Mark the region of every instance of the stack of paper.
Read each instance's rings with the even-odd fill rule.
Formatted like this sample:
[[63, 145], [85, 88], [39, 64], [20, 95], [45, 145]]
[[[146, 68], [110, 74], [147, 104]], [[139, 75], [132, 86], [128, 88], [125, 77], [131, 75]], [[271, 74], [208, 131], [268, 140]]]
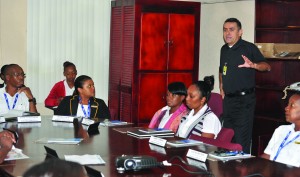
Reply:
[[251, 154], [245, 154], [241, 152], [241, 153], [238, 151], [226, 151], [219, 153], [221, 152], [217, 152], [215, 151], [211, 153], [209, 153], [209, 156], [219, 160], [225, 161], [232, 160], [248, 158], [252, 157]]
[[174, 132], [170, 130], [164, 129], [157, 129], [143, 128], [139, 128], [141, 129], [137, 129], [129, 131], [126, 133], [129, 135], [140, 138], [150, 138], [151, 136], [162, 137], [172, 137], [174, 136]]
[[81, 164], [82, 165], [88, 165], [101, 164], [105, 164], [105, 162], [101, 157], [100, 155], [91, 155], [85, 154], [87, 155], [65, 155], [65, 160], [70, 161], [76, 162]]
[[38, 140], [37, 139], [36, 143], [53, 144], [68, 144], [73, 145], [78, 144], [84, 139], [80, 138], [43, 138]]
[[127, 125], [128, 123], [123, 121], [115, 120], [110, 120], [112, 121], [106, 120], [102, 122], [100, 122], [101, 127], [102, 126], [114, 126], [123, 125]]
[[5, 159], [5, 161], [16, 160], [30, 158], [24, 154], [23, 154], [21, 149], [15, 148], [13, 147], [11, 151], [10, 150]]
[[53, 121], [68, 122], [73, 122], [73, 121], [75, 117], [73, 116], [67, 116], [53, 115], [52, 120]]
[[202, 142], [190, 139], [183, 139], [181, 140], [172, 140], [167, 142], [168, 145], [172, 147], [183, 147], [190, 146], [194, 146], [202, 144]]

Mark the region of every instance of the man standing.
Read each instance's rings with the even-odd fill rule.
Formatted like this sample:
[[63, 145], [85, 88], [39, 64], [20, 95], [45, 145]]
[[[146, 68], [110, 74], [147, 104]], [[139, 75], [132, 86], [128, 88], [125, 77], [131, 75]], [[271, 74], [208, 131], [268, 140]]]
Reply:
[[0, 89], [0, 115], [8, 113], [9, 110], [14, 109], [18, 110], [34, 112], [35, 113], [37, 112], [36, 105], [36, 101], [31, 92], [30, 88], [24, 86], [24, 80], [26, 76], [22, 69], [19, 65], [15, 64], [11, 64], [7, 66], [6, 67], [4, 73], [6, 86]]
[[222, 45], [220, 60], [219, 73], [220, 93], [223, 98], [223, 115], [222, 117], [224, 121], [223, 126], [234, 130], [235, 134], [234, 138], [235, 142], [241, 144], [245, 153], [250, 153], [250, 148], [252, 133], [254, 115], [256, 98], [255, 97], [255, 70], [262, 71], [270, 71], [271, 68], [257, 47], [252, 43], [242, 40], [241, 37], [243, 33], [242, 26], [239, 20], [235, 18], [229, 18], [224, 22], [223, 29], [223, 37], [226, 44]]

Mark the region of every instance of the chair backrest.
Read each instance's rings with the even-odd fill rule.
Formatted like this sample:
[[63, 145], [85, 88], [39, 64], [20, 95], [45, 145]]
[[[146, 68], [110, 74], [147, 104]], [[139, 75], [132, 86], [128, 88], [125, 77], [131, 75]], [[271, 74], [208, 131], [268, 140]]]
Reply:
[[207, 104], [208, 104], [208, 105], [217, 117], [220, 118], [223, 112], [223, 101], [222, 97], [219, 93], [215, 93], [213, 92], [212, 91], [211, 96]]
[[221, 141], [224, 142], [229, 142], [229, 143], [231, 142], [234, 135], [234, 130], [229, 128], [226, 128], [222, 127], [219, 133], [218, 134], [218, 135], [216, 139]]

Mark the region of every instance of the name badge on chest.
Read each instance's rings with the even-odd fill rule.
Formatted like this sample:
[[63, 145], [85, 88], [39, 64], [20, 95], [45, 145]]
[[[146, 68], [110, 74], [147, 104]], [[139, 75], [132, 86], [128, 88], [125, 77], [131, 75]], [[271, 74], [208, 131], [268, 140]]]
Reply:
[[225, 63], [223, 67], [223, 75], [226, 75], [227, 71], [227, 63]]

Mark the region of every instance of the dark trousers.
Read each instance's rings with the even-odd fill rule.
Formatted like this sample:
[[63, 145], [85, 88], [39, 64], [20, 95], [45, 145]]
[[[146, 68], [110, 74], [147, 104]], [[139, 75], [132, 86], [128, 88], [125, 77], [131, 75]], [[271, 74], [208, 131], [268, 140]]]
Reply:
[[254, 117], [255, 105], [256, 99], [255, 94], [254, 92], [249, 94], [241, 96], [236, 96], [232, 97], [226, 96], [225, 97], [223, 101], [223, 113], [222, 117], [224, 122], [223, 125], [224, 127], [233, 129], [235, 134], [234, 137], [234, 142], [241, 144], [245, 153], [250, 153], [250, 148], [252, 136], [253, 122]]

